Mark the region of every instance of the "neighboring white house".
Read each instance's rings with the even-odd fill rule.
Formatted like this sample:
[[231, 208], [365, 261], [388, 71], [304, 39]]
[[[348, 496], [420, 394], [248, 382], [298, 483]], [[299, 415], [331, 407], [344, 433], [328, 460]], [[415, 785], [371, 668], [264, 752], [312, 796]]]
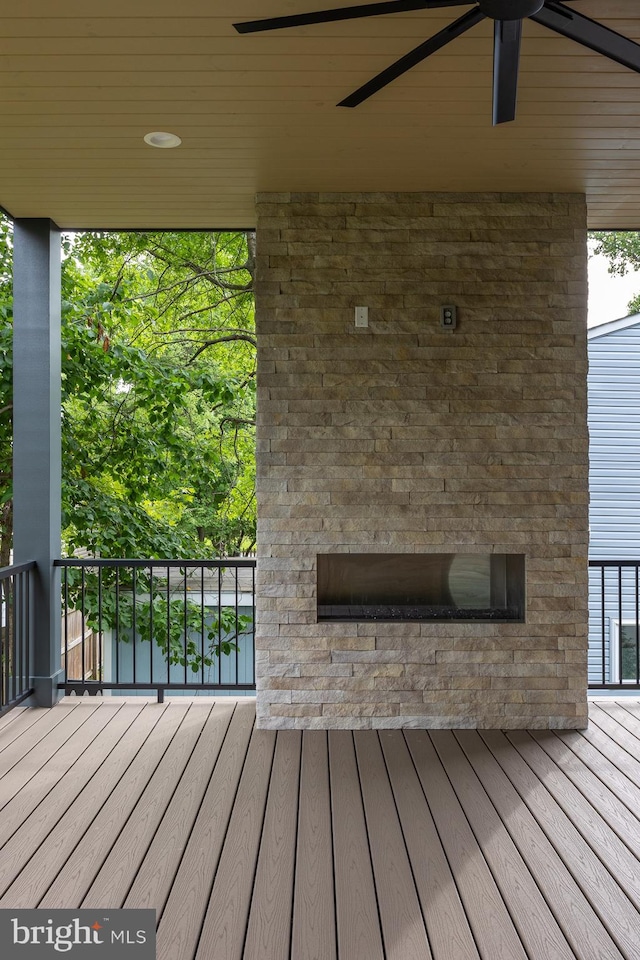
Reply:
[[[640, 313], [590, 328], [588, 335], [589, 372], [588, 381], [588, 417], [590, 436], [590, 539], [589, 552], [590, 560], [640, 560]], [[623, 670], [622, 681], [635, 678], [637, 665], [638, 605], [636, 598], [636, 570], [624, 567], [620, 579], [618, 568], [605, 571], [604, 590], [601, 570], [591, 569], [590, 576], [589, 680], [615, 682], [621, 661], [629, 663]]]

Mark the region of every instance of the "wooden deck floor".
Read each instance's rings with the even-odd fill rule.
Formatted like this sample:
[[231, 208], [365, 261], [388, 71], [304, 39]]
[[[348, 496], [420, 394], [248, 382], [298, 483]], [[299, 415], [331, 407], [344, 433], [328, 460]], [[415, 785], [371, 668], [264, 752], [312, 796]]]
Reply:
[[257, 731], [252, 701], [146, 702], [86, 699], [64, 701], [51, 710], [17, 709], [0, 720], [0, 907], [151, 907], [157, 909], [159, 960], [571, 960], [639, 960], [640, 940], [640, 702], [627, 700], [592, 703], [590, 730], [580, 733], [442, 731], [282, 732]]

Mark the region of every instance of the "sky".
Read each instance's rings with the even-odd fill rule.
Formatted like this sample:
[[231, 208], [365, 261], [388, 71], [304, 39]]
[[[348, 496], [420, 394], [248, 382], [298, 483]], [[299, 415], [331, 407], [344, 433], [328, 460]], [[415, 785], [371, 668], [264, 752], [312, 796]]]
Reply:
[[628, 316], [627, 305], [634, 295], [640, 293], [640, 272], [633, 272], [621, 277], [608, 275], [608, 260], [602, 256], [590, 256], [588, 270], [589, 287], [588, 310], [588, 325], [591, 326]]

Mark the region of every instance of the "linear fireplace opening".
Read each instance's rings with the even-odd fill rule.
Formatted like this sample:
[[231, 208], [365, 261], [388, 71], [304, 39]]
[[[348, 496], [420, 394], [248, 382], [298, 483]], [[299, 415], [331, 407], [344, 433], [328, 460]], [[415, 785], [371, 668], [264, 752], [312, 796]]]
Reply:
[[377, 620], [382, 621], [491, 621], [524, 622], [525, 600], [525, 559], [523, 554], [467, 554], [463, 553], [421, 554], [318, 554], [317, 559], [317, 621]]

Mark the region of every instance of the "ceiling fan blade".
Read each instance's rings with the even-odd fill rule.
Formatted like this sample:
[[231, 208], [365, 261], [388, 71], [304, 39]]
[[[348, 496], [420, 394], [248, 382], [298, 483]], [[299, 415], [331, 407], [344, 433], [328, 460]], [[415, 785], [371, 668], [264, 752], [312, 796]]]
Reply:
[[493, 100], [493, 125], [515, 120], [519, 62], [522, 31], [522, 20], [495, 20], [494, 25]]
[[351, 19], [356, 19], [391, 13], [409, 12], [414, 10], [442, 8], [460, 5], [467, 5], [474, 0], [384, 0], [384, 2], [379, 2], [273, 18], [237, 23], [232, 24], [240, 34], [266, 31], [284, 28]]
[[554, 0], [546, 0], [543, 9], [532, 15], [531, 19], [631, 69], [640, 72], [640, 44], [635, 42], [612, 30], [602, 24], [574, 11], [563, 4]]
[[338, 106], [355, 107], [416, 65], [485, 18], [477, 8], [466, 13], [451, 24], [424, 42], [373, 78], [339, 103]]

